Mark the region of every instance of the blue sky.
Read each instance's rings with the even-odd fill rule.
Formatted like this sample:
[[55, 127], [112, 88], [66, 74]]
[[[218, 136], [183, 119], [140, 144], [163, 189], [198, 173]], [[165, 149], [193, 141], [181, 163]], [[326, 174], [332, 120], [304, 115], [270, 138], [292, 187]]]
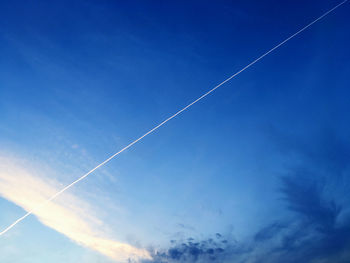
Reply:
[[[0, 262], [124, 262], [128, 257], [141, 262], [287, 262], [348, 262], [350, 254], [346, 252], [350, 245], [349, 184], [349, 96], [350, 54], [349, 7], [347, 3], [163, 127], [75, 186], [38, 214], [29, 217], [0, 238]], [[9, 1], [0, 4], [0, 223], [2, 230], [35, 205], [74, 180], [178, 110], [335, 5], [336, 1], [181, 1], [172, 2], [152, 1], [119, 2], [115, 1]]]

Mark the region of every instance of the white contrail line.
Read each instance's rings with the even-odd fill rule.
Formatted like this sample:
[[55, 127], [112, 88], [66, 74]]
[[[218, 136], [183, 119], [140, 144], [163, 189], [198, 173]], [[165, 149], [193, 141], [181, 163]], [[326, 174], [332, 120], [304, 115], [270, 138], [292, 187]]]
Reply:
[[320, 20], [339, 7], [347, 2], [349, 0], [345, 0], [334, 7], [292, 35], [278, 44], [256, 59], [231, 76], [195, 100], [156, 126], [140, 137], [129, 144], [113, 155], [79, 178], [75, 181], [68, 185], [52, 196], [44, 202], [35, 208], [27, 212], [26, 214], [15, 221], [1, 232], [0, 231], [0, 236], [4, 234], [16, 225], [27, 217], [43, 207], [65, 191], [67, 190], [96, 170], [107, 163], [115, 157], [135, 144], [144, 138], [184, 111], [213, 92], [221, 86], [247, 69], [272, 52], [305, 30], [312, 25]]

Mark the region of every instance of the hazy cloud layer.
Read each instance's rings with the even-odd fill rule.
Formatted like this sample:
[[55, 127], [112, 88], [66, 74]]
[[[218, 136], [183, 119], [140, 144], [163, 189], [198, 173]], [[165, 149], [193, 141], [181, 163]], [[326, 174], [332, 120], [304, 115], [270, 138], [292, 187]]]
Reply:
[[[145, 250], [134, 247], [128, 244], [122, 243], [109, 238], [105, 233], [100, 230], [104, 228], [104, 223], [95, 216], [91, 207], [87, 203], [70, 193], [66, 193], [33, 214], [45, 225], [53, 229], [66, 236], [78, 244], [97, 251], [110, 258], [120, 262], [127, 262], [130, 260], [137, 260], [150, 258], [149, 253]], [[32, 209], [42, 203], [61, 188], [58, 183], [52, 180], [45, 180], [38, 176], [32, 173], [27, 169], [19, 165], [19, 163], [2, 156], [0, 156], [0, 195], [4, 198], [16, 204], [27, 211]]]

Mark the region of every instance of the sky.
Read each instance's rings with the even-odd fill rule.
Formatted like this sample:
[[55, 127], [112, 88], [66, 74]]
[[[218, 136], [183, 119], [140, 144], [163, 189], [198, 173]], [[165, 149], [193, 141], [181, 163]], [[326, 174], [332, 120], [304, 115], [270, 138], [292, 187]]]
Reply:
[[[137, 262], [141, 263], [212, 262], [236, 263], [275, 262], [345, 263], [350, 261], [350, 181], [349, 177], [350, 139], [349, 95], [350, 57], [349, 2], [309, 28], [195, 105], [99, 169], [0, 237], [0, 262], [42, 263], [46, 262], [91, 263]], [[336, 5], [339, 1], [256, 1], [111, 1], [83, 0], [69, 1], [20, 0], [0, 2], [0, 231], [113, 154], [304, 26]]]

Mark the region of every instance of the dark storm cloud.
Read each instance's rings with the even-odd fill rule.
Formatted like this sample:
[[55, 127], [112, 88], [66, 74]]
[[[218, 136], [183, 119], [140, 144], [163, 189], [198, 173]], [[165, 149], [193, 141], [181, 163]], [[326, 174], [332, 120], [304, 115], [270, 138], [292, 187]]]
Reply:
[[346, 263], [350, 262], [350, 200], [350, 196], [342, 193], [350, 192], [347, 186], [350, 181], [347, 176], [350, 157], [350, 144], [345, 140], [341, 138], [333, 131], [326, 129], [317, 136], [307, 139], [302, 139], [290, 136], [278, 136], [278, 147], [285, 155], [292, 154], [303, 160], [297, 165], [293, 166], [284, 174], [280, 176], [280, 195], [286, 211], [291, 215], [289, 220], [280, 221], [271, 217], [271, 223], [260, 229], [248, 240], [238, 242], [233, 238], [217, 232], [213, 238], [200, 241], [189, 238], [186, 242], [172, 241], [170, 248], [153, 253], [154, 260], [146, 263], [158, 263], [197, 262], [201, 263], [218, 262], [242, 263], [246, 262], [257, 263], [290, 263], [294, 262], [317, 263]]

